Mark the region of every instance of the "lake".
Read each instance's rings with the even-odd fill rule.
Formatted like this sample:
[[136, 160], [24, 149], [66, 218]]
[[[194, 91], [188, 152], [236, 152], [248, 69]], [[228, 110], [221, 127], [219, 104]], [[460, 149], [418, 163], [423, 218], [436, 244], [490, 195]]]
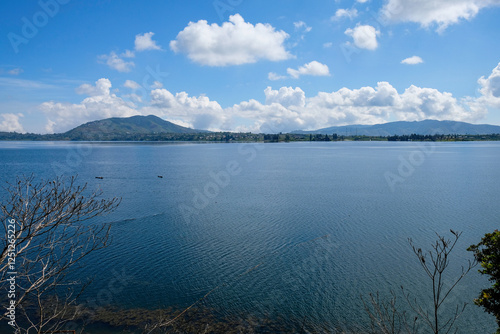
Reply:
[[[33, 173], [40, 178], [52, 178], [63, 173], [67, 175], [78, 174], [79, 181], [87, 183], [90, 189], [102, 190], [106, 197], [122, 197], [122, 203], [115, 212], [98, 220], [112, 222], [112, 245], [89, 259], [79, 275], [97, 277], [84, 296], [86, 301], [126, 309], [185, 308], [200, 300], [196, 305], [223, 317], [279, 320], [296, 330], [333, 332], [369, 326], [360, 296], [379, 291], [384, 297], [391, 289], [399, 293], [401, 284], [412, 297], [427, 302], [431, 292], [430, 283], [408, 243], [408, 237], [419, 247], [428, 250], [438, 234], [451, 238], [450, 229], [463, 232], [450, 258], [449, 278], [454, 278], [473, 255], [465, 249], [499, 226], [500, 146], [499, 142], [429, 143], [403, 142], [323, 142], [219, 144], [165, 143], [132, 143], [0, 142], [0, 181], [14, 180], [16, 175]], [[470, 303], [457, 323], [461, 333], [487, 333], [495, 330], [495, 319], [471, 303], [481, 289], [489, 285], [487, 279], [478, 274], [476, 268], [471, 271], [450, 295], [444, 307], [448, 312], [464, 302]]]

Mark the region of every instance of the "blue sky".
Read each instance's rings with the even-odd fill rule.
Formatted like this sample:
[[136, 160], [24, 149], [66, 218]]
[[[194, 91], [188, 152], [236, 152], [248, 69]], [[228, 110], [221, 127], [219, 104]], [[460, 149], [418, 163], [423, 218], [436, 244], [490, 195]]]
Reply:
[[167, 1], [110, 1], [43, 0], [39, 1], [1, 1], [0, 78], [0, 131], [48, 133], [66, 131], [82, 123], [103, 118], [153, 114], [181, 125], [209, 130], [271, 132], [313, 129], [336, 125], [381, 123], [390, 121], [431, 119], [500, 124], [500, 0], [389, 0], [269, 1], [251, 0]]

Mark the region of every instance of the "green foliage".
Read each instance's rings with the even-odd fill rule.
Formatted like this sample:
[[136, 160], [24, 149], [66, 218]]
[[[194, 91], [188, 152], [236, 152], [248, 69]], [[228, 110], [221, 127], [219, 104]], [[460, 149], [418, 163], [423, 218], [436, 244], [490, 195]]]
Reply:
[[467, 250], [474, 252], [474, 256], [481, 265], [482, 269], [479, 270], [480, 274], [489, 275], [489, 280], [493, 282], [493, 286], [482, 290], [478, 298], [474, 299], [475, 304], [484, 308], [489, 313], [493, 314], [496, 318], [499, 328], [496, 333], [500, 333], [500, 232], [496, 230], [492, 233], [487, 233], [477, 245], [471, 245]]

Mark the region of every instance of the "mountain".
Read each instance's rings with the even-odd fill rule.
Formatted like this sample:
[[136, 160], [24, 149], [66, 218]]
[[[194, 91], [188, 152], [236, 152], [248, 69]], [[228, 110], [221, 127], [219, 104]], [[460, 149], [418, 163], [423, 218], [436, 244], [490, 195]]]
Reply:
[[500, 133], [500, 126], [484, 124], [472, 124], [463, 122], [449, 121], [426, 120], [422, 121], [415, 121], [411, 122], [401, 121], [372, 125], [360, 125], [336, 126], [310, 131], [295, 131], [292, 133], [305, 134], [330, 134], [335, 133], [339, 135], [355, 135], [378, 136], [406, 135], [415, 134], [423, 135], [444, 134], [470, 135], [495, 134]]
[[79, 140], [105, 140], [111, 137], [116, 138], [134, 135], [147, 134], [174, 133], [178, 134], [205, 133], [209, 131], [203, 130], [199, 130], [183, 127], [164, 120], [156, 116], [151, 115], [147, 116], [134, 116], [126, 118], [121, 118], [115, 117], [86, 123], [66, 132], [63, 136]]

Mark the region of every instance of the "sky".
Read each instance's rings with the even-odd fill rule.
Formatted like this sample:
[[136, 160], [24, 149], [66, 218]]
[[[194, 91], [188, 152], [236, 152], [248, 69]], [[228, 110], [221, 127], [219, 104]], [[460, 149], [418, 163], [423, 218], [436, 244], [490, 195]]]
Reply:
[[449, 120], [500, 125], [500, 0], [210, 0], [204, 1], [60, 0], [0, 1], [0, 131], [43, 133], [61, 133], [87, 122], [112, 117], [127, 117], [135, 115], [154, 115], [183, 126], [218, 131], [259, 132], [274, 133], [356, 124], [376, 124], [394, 121]]

